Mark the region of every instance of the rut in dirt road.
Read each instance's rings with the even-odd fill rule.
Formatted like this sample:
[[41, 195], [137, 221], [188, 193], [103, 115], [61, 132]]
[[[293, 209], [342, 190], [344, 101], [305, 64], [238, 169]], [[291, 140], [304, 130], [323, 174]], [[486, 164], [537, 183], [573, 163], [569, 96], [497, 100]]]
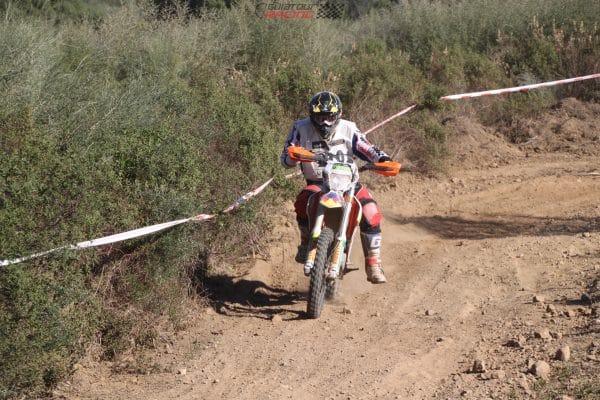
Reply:
[[[72, 386], [60, 388], [59, 393], [67, 398], [102, 399], [383, 399], [484, 398], [492, 392], [498, 398], [533, 396], [536, 377], [527, 371], [527, 358], [547, 354], [564, 339], [538, 343], [530, 332], [549, 324], [566, 338], [575, 327], [557, 319], [552, 325], [544, 317], [544, 311], [531, 301], [533, 295], [577, 300], [582, 282], [578, 280], [592, 265], [599, 265], [600, 233], [600, 179], [564, 173], [565, 167], [575, 171], [593, 168], [597, 159], [548, 154], [522, 158], [500, 167], [461, 170], [446, 178], [410, 177], [396, 183], [396, 187], [382, 186], [374, 188], [384, 213], [383, 259], [389, 282], [384, 285], [369, 285], [362, 268], [346, 275], [338, 300], [327, 303], [319, 320], [305, 319], [307, 279], [293, 259], [297, 237], [291, 204], [276, 226], [268, 260], [256, 260], [254, 267], [239, 277], [212, 277], [209, 286], [213, 307], [195, 315], [187, 330], [157, 346], [164, 351], [147, 356], [158, 370], [147, 375], [109, 374], [110, 365], [94, 363], [76, 373]], [[525, 338], [522, 351], [505, 345], [520, 332]], [[473, 372], [473, 361], [483, 359], [486, 371]], [[353, 257], [360, 266], [361, 256], [355, 246]], [[554, 175], [550, 171], [557, 162], [563, 169]], [[558, 364], [547, 356], [546, 361], [556, 370]], [[555, 307], [569, 307], [568, 301]]]

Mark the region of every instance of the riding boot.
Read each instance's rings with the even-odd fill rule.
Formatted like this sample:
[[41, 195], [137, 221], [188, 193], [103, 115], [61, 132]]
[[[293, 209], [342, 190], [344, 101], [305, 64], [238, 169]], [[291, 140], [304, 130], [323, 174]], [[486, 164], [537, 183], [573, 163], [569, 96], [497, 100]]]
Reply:
[[300, 232], [300, 245], [298, 246], [297, 253], [295, 257], [295, 261], [301, 264], [305, 263], [308, 252], [308, 248], [310, 231], [308, 226], [302, 225], [298, 225]]
[[380, 253], [381, 233], [365, 233], [361, 232], [361, 240], [363, 251], [365, 258], [365, 269], [368, 281], [374, 284], [385, 283], [387, 280], [384, 274]]

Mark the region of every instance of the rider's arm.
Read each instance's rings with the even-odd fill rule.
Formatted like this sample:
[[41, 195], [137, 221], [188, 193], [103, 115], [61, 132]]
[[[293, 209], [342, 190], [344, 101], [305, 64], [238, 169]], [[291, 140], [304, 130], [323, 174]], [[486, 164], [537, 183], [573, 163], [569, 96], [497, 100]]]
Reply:
[[383, 151], [369, 142], [366, 138], [360, 131], [357, 127], [353, 135], [352, 144], [352, 150], [354, 155], [363, 160], [368, 162], [372, 162], [391, 161], [391, 158]]
[[289, 156], [288, 151], [288, 147], [292, 145], [299, 145], [300, 137], [300, 132], [297, 127], [295, 123], [294, 123], [291, 129], [285, 142], [283, 150], [280, 156], [280, 160], [282, 165], [286, 168], [292, 168], [297, 165], [297, 161], [292, 160]]

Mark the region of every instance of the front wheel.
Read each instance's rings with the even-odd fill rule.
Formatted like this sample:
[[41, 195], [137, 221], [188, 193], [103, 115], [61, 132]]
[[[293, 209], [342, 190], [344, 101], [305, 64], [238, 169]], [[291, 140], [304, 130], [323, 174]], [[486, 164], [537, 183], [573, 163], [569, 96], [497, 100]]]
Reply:
[[333, 280], [326, 283], [326, 287], [325, 296], [326, 300], [334, 300], [337, 295], [340, 288], [339, 289], [340, 283], [340, 279], [338, 276], [337, 278]]
[[321, 232], [317, 244], [317, 249], [314, 263], [311, 274], [308, 297], [307, 312], [309, 318], [315, 319], [319, 317], [323, 308], [327, 285], [325, 277], [327, 263], [331, 256], [332, 246], [334, 239], [334, 232], [329, 228], [324, 228]]

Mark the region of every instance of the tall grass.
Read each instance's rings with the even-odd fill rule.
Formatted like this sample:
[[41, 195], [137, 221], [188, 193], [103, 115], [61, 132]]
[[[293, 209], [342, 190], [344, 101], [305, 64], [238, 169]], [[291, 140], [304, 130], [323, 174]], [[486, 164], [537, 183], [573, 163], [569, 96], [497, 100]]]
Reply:
[[[597, 4], [554, 0], [500, 3], [478, 0], [470, 2], [388, 1], [357, 19], [295, 21], [258, 19], [252, 1], [240, 1], [229, 9], [216, 9], [192, 19], [183, 8], [160, 18], [152, 7], [128, 3], [101, 17], [59, 20], [6, 10], [0, 32], [0, 259], [9, 258], [203, 212], [218, 212], [244, 192], [275, 175], [277, 184], [233, 215], [220, 216], [216, 221], [187, 225], [160, 234], [78, 253], [67, 252], [2, 269], [0, 277], [0, 398], [13, 398], [50, 389], [71, 372], [70, 368], [91, 342], [102, 343], [101, 357], [117, 358], [125, 349], [152, 343], [152, 319], [140, 315], [168, 315], [174, 327], [181, 322], [182, 300], [194, 292], [199, 277], [224, 259], [259, 251], [277, 198], [290, 196], [298, 187], [284, 179], [277, 157], [292, 120], [306, 115], [306, 100], [316, 91], [327, 89], [338, 92], [344, 103], [344, 114], [365, 129], [411, 103], [426, 105], [419, 112], [388, 124], [370, 136], [374, 142], [430, 168], [442, 168], [449, 131], [439, 120], [452, 106], [439, 103], [439, 96], [458, 90], [486, 88], [598, 71]], [[482, 119], [496, 123], [508, 120], [513, 112], [529, 112], [526, 103], [499, 100], [492, 119], [482, 110]], [[548, 100], [533, 98], [539, 104], [565, 94], [598, 100], [598, 84], [590, 82], [574, 91], [554, 91]]]
[[534, 17], [547, 34], [551, 33], [554, 25], [562, 28], [568, 36], [577, 34], [579, 24], [592, 28], [597, 24], [600, 7], [597, 3], [580, 0], [536, 0], [496, 2], [485, 0], [437, 2], [423, 1], [402, 1], [384, 12], [378, 11], [370, 16], [371, 20], [367, 27], [372, 30], [376, 24], [376, 35], [385, 38], [394, 45], [410, 53], [414, 60], [421, 65], [426, 65], [432, 51], [436, 48], [450, 47], [457, 44], [483, 54], [493, 51], [498, 46], [498, 34], [510, 35], [519, 40], [531, 37], [531, 24]]

